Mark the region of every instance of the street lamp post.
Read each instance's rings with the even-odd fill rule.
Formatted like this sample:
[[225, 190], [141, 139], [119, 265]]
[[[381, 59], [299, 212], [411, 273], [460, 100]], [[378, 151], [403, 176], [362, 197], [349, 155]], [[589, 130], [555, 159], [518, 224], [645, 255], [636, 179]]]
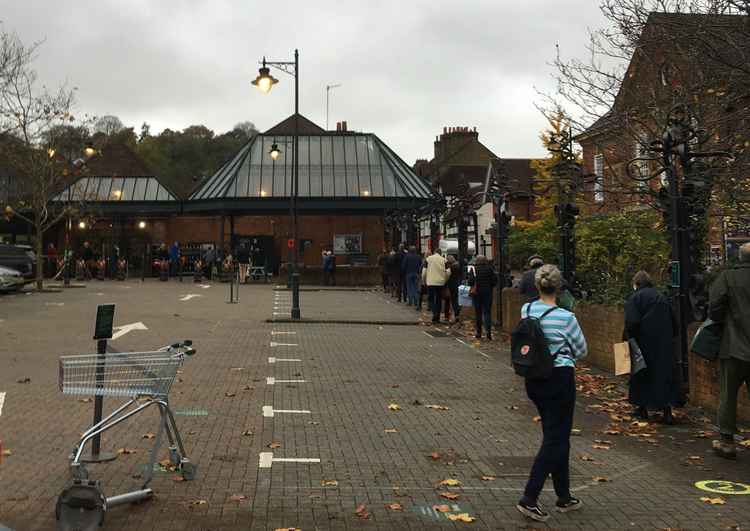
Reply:
[[299, 301], [299, 274], [297, 270], [297, 261], [299, 254], [298, 230], [297, 221], [298, 172], [299, 168], [298, 155], [299, 109], [299, 54], [297, 49], [294, 50], [294, 62], [287, 62], [267, 61], [263, 58], [259, 74], [252, 83], [265, 93], [269, 92], [278, 81], [270, 75], [269, 66], [272, 66], [294, 77], [295, 87], [294, 103], [295, 107], [293, 138], [293, 174], [290, 204], [290, 216], [292, 223], [292, 240], [289, 246], [291, 256], [290, 261], [292, 298], [291, 319], [298, 320], [301, 316]]

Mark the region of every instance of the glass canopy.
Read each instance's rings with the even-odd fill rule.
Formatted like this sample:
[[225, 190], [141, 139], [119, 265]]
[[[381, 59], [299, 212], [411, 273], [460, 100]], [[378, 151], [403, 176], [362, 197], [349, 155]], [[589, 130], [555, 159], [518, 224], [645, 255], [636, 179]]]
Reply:
[[143, 201], [177, 201], [177, 198], [154, 177], [106, 177], [88, 176], [80, 178], [70, 185], [53, 199], [54, 201], [69, 202], [77, 202], [81, 201], [92, 202]]
[[[322, 198], [403, 198], [430, 199], [433, 194], [429, 185], [374, 134], [346, 133], [340, 134], [299, 135], [299, 197]], [[293, 147], [291, 136], [277, 136], [267, 134], [256, 136], [231, 160], [191, 195], [191, 200], [229, 198], [269, 198], [289, 197], [292, 191]], [[273, 160], [269, 153], [273, 144], [277, 144], [281, 153], [277, 160]]]

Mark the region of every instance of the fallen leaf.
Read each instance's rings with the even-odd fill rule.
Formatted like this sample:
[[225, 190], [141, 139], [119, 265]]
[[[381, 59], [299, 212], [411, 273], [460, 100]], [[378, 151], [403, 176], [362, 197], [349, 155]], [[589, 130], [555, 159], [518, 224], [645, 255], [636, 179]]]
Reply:
[[229, 501], [238, 502], [239, 502], [244, 500], [248, 498], [244, 495], [238, 494], [236, 494], [229, 497]]
[[535, 416], [532, 418], [533, 422], [537, 422], [537, 423], [541, 421], [541, 416]]
[[404, 509], [400, 503], [392, 503], [390, 504], [386, 504], [385, 507], [391, 510], [398, 511], [400, 511]]
[[172, 477], [172, 481], [177, 482], [181, 482], [185, 481], [185, 478], [183, 476], [179, 475]]
[[450, 409], [448, 406], [432, 404], [424, 406], [431, 409], [445, 411]]
[[267, 447], [271, 449], [276, 449], [281, 447], [282, 446], [281, 443], [277, 442], [273, 442], [267, 445]]
[[142, 435], [142, 439], [153, 439], [155, 438], [155, 434], [150, 432], [149, 432]]
[[451, 510], [450, 506], [446, 504], [441, 504], [443, 505], [433, 505], [432, 507], [435, 511], [440, 512], [450, 512]]
[[445, 479], [440, 482], [439, 485], [448, 486], [457, 486], [461, 485], [461, 481], [454, 479]]
[[383, 431], [386, 433], [397, 433], [398, 431], [398, 429], [394, 428], [387, 428]]
[[243, 391], [244, 390], [246, 391], [255, 389], [254, 386], [248, 385], [247, 385], [243, 387]]
[[510, 405], [512, 406], [506, 406], [506, 409], [513, 411], [514, 410], [518, 410], [519, 408], [519, 407], [515, 405]]
[[689, 460], [693, 460], [697, 461], [698, 460], [702, 460], [703, 458], [704, 457], [700, 456], [693, 455], [688, 457]]
[[496, 477], [494, 476], [481, 476], [481, 480], [484, 481], [492, 481], [496, 480]]
[[609, 482], [610, 480], [606, 477], [598, 476], [596, 476], [592, 478], [593, 481], [598, 482]]
[[230, 392], [226, 392], [225, 395], [225, 397], [231, 398], [236, 396], [236, 393]]
[[701, 497], [700, 500], [708, 504], [715, 505], [724, 505], [726, 502], [723, 498], [719, 497], [714, 498], [706, 497]]
[[244, 436], [253, 436], [254, 434], [254, 432], [250, 430], [246, 430], [242, 432], [243, 437]]
[[585, 454], [584, 454], [579, 457], [582, 461], [586, 461], [591, 462], [595, 461], [595, 460], [592, 456]]
[[355, 514], [361, 519], [369, 519], [370, 515], [369, 513], [366, 509], [366, 505], [364, 504], [360, 504], [355, 510]]
[[78, 399], [78, 402], [85, 403], [89, 403], [93, 402], [93, 399], [89, 397], [85, 398]]
[[26, 384], [31, 382], [31, 380], [29, 377], [25, 377], [27, 378], [24, 378], [17, 380], [17, 383], [22, 384]]
[[457, 500], [460, 496], [460, 494], [451, 492], [443, 492], [438, 495], [440, 496], [447, 499], [452, 500]]
[[700, 431], [693, 435], [694, 438], [707, 438], [711, 437], [715, 434], [714, 433], [710, 431]]
[[571, 436], [580, 436], [582, 433], [580, 429], [577, 429], [575, 428], [571, 430]]
[[645, 428], [649, 426], [649, 424], [648, 422], [644, 422], [634, 421], [636, 422], [632, 422], [631, 425], [632, 427], [641, 428]]
[[438, 460], [442, 457], [441, 456], [438, 452], [434, 452], [429, 455], [429, 457], [433, 460]]
[[8, 449], [6, 449], [2, 451], [1, 455], [5, 457], [13, 455], [13, 454], [12, 450]]
[[194, 500], [190, 502], [189, 501], [189, 506], [199, 506], [206, 505], [208, 504], [207, 500], [201, 499], [197, 500]]
[[389, 403], [388, 409], [392, 411], [400, 411], [401, 409], [400, 405], [399, 405], [395, 403], [391, 403], [390, 405]]
[[607, 445], [597, 444], [593, 444], [592, 447], [594, 449], [598, 449], [607, 450], [611, 449], [611, 447]]
[[612, 436], [620, 435], [621, 432], [618, 430], [610, 429], [603, 432], [603, 433], [607, 435], [614, 435]]
[[338, 481], [336, 480], [322, 480], [321, 483], [322, 486], [338, 486]]
[[459, 521], [469, 523], [475, 522], [476, 518], [472, 517], [467, 513], [461, 513], [459, 514], [450, 514], [446, 515], [449, 520], [454, 521]]
[[750, 448], [750, 439], [746, 439], [738, 443], [740, 446]]
[[134, 449], [124, 448], [124, 447], [117, 450], [117, 454], [122, 455], [128, 455], [137, 453], [138, 450]]

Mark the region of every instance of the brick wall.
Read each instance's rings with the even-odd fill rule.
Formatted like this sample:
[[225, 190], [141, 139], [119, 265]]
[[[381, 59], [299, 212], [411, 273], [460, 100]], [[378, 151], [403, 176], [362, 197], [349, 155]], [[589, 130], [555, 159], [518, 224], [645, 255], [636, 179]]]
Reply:
[[[587, 340], [589, 351], [586, 363], [612, 374], [614, 373], [614, 365], [612, 345], [621, 341], [624, 319], [622, 307], [616, 307], [592, 304], [578, 303], [575, 309], [576, 316]], [[718, 363], [706, 361], [690, 353], [689, 358], [690, 392], [690, 404], [715, 411], [719, 398]], [[522, 301], [519, 291], [513, 287], [503, 291], [503, 307], [504, 315], [503, 330], [509, 333], [519, 320]], [[742, 388], [738, 401], [738, 419], [750, 420], [750, 401], [747, 389]], [[688, 334], [689, 338], [694, 334], [696, 327], [692, 327]]]

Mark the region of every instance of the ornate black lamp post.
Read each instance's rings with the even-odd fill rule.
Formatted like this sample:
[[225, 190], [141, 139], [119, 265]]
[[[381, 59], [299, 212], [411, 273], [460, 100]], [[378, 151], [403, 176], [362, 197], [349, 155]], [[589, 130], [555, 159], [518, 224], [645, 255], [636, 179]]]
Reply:
[[[290, 215], [292, 222], [292, 237], [289, 243], [292, 299], [291, 319], [298, 320], [301, 316], [299, 301], [299, 274], [297, 270], [297, 262], [299, 254], [299, 249], [297, 219], [297, 206], [299, 165], [298, 156], [299, 110], [299, 57], [298, 50], [294, 49], [294, 62], [277, 62], [267, 61], [264, 56], [258, 77], [251, 83], [264, 93], [268, 93], [278, 80], [271, 76], [269, 66], [272, 66], [294, 77], [295, 87], [295, 95], [294, 99], [295, 105], [293, 143], [293, 175], [290, 205]], [[276, 161], [280, 153], [277, 145], [271, 150], [270, 155]]]
[[[672, 302], [678, 322], [679, 352], [683, 390], [688, 386], [688, 354], [687, 326], [694, 320], [703, 318], [704, 309], [697, 300], [691, 301], [691, 294], [700, 296], [703, 288], [702, 271], [698, 271], [699, 265], [690, 257], [701, 253], [695, 246], [703, 243], [691, 238], [696, 228], [696, 222], [705, 220], [707, 205], [696, 200], [697, 187], [707, 187], [710, 192], [710, 179], [697, 175], [698, 159], [715, 158], [734, 159], [727, 151], [693, 151], [693, 147], [705, 143], [708, 135], [694, 126], [695, 120], [686, 105], [678, 104], [673, 106], [668, 115], [667, 124], [660, 139], [652, 141], [648, 149], [655, 156], [634, 158], [626, 165], [626, 172], [631, 179], [641, 182], [647, 182], [664, 174], [666, 180], [659, 193], [671, 239], [670, 288]], [[656, 168], [645, 175], [640, 174], [643, 162]], [[705, 203], [710, 196], [705, 189], [702, 194]]]

